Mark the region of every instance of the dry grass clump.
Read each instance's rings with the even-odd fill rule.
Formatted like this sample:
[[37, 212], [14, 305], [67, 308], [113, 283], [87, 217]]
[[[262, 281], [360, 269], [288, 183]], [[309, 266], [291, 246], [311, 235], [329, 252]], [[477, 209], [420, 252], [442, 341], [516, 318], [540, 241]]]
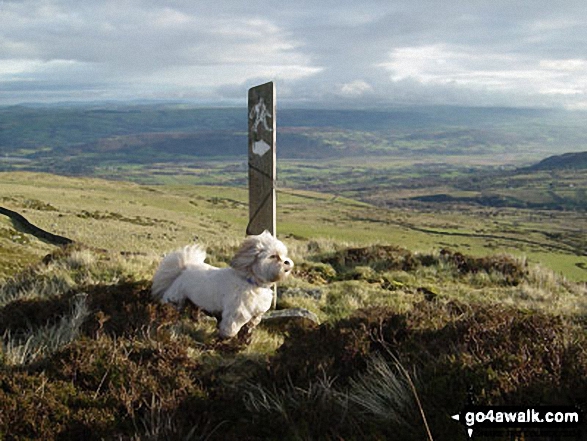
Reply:
[[423, 264], [428, 264], [428, 258], [424, 259], [408, 250], [396, 246], [380, 245], [376, 245], [368, 247], [348, 248], [336, 252], [332, 255], [325, 258], [324, 261], [330, 264], [338, 271], [345, 271], [360, 266], [369, 267], [376, 271], [391, 270], [397, 270], [410, 271]]
[[196, 365], [180, 344], [169, 341], [164, 345], [142, 341], [102, 337], [97, 339], [79, 339], [37, 365], [24, 370], [12, 372], [0, 371], [0, 399], [3, 417], [0, 421], [0, 433], [7, 439], [97, 439], [110, 438], [140, 432], [156, 418], [160, 420], [162, 430], [165, 418], [172, 420], [179, 406], [186, 398], [197, 399], [203, 397], [195, 379]]
[[[425, 414], [429, 422], [434, 439], [458, 439], [459, 427], [451, 423], [449, 415], [456, 413], [471, 399], [487, 405], [582, 404], [587, 393], [587, 336], [584, 329], [562, 318], [540, 313], [521, 311], [507, 306], [434, 301], [417, 303], [409, 313], [399, 313], [387, 308], [365, 309], [345, 320], [301, 332], [288, 338], [273, 359], [271, 367], [273, 388], [306, 388], [321, 378], [335, 379], [334, 392], [342, 395], [347, 402], [349, 416], [344, 424], [338, 424], [339, 436], [352, 439], [360, 437], [360, 433], [355, 430], [351, 416], [361, 412], [375, 439], [389, 437], [396, 439], [425, 439], [424, 426], [414, 401], [416, 396], [406, 387], [406, 376], [398, 375], [397, 362], [415, 381]], [[382, 376], [375, 387], [367, 382], [374, 376], [373, 357], [382, 357], [387, 367], [382, 367], [379, 359], [378, 371]], [[375, 410], [387, 407], [389, 418], [383, 425]], [[358, 383], [364, 386], [361, 391], [357, 390]]]
[[505, 285], [517, 285], [528, 276], [528, 266], [525, 259], [504, 255], [481, 257], [474, 257], [444, 249], [437, 253], [415, 253], [402, 247], [383, 245], [372, 245], [374, 246], [342, 249], [323, 257], [322, 262], [330, 265], [340, 278], [366, 278], [360, 273], [397, 271], [412, 272], [431, 267], [440, 268], [444, 270], [449, 268], [460, 276], [482, 273], [490, 275], [500, 275], [492, 281]]
[[526, 259], [522, 258], [517, 258], [507, 255], [497, 255], [482, 257], [475, 257], [467, 256], [459, 252], [442, 249], [439, 256], [446, 262], [452, 264], [461, 275], [484, 273], [489, 275], [496, 274], [500, 276], [500, 283], [504, 285], [515, 286], [521, 283], [528, 275], [529, 271]]
[[[70, 312], [62, 315], [52, 315], [38, 327], [32, 326], [32, 321], [15, 305], [11, 304], [2, 310], [0, 320], [4, 318], [1, 332], [4, 338], [4, 363], [11, 365], [26, 365], [37, 359], [48, 355], [71, 342], [80, 335], [82, 325], [89, 314], [85, 295], [81, 294], [76, 296], [71, 302]], [[27, 321], [28, 329], [20, 328], [23, 318]], [[11, 310], [15, 312], [14, 316], [9, 315]], [[39, 312], [35, 308], [33, 312]]]

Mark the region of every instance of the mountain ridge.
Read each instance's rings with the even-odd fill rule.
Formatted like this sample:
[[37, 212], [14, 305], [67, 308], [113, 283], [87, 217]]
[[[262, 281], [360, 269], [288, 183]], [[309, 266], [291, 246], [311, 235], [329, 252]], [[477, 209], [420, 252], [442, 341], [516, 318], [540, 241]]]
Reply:
[[560, 155], [556, 155], [550, 156], [535, 164], [527, 168], [530, 170], [545, 170], [568, 169], [587, 169], [587, 151], [582, 152], [571, 152]]

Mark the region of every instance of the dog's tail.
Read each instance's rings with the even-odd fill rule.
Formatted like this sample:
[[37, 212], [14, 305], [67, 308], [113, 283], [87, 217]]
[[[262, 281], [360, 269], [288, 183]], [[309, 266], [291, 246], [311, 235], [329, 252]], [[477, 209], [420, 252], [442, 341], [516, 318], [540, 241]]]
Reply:
[[154, 276], [152, 286], [152, 293], [154, 297], [161, 299], [167, 290], [186, 267], [193, 265], [202, 264], [206, 258], [206, 251], [198, 245], [190, 245], [175, 251], [165, 256], [161, 262]]

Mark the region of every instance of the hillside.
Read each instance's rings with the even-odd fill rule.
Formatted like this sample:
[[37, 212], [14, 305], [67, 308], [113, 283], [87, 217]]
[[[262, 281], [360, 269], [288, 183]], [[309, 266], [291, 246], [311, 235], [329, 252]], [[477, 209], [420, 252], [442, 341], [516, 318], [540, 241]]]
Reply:
[[[226, 265], [244, 234], [247, 221], [246, 163], [241, 152], [245, 137], [241, 109], [194, 109], [168, 105], [100, 108], [0, 108], [0, 380], [0, 440], [223, 440], [227, 439], [468, 440], [465, 429], [450, 418], [469, 402], [505, 405], [571, 405], [585, 408], [587, 365], [587, 217], [587, 177], [581, 168], [524, 168], [549, 155], [584, 149], [587, 133], [581, 115], [527, 110], [437, 108], [372, 111], [284, 111], [279, 113], [278, 155], [278, 236], [287, 244], [296, 266], [295, 276], [279, 287], [278, 308], [305, 308], [316, 314], [322, 325], [302, 321], [276, 324], [266, 320], [253, 332], [251, 342], [217, 340], [214, 320], [190, 309], [180, 312], [152, 301], [149, 291], [154, 270], [163, 253], [196, 240], [207, 247], [210, 264]], [[535, 431], [501, 435], [502, 439], [544, 440]], [[56, 239], [74, 244], [64, 248], [54, 245]], [[577, 162], [580, 155], [562, 157]]]
[[561, 155], [550, 156], [529, 168], [533, 170], [563, 170], [576, 169], [578, 170], [587, 169], [587, 152], [580, 152], [578, 153], [568, 153]]
[[[246, 157], [246, 110], [231, 108], [193, 108], [178, 104], [139, 106], [110, 104], [101, 106], [24, 106], [0, 107], [0, 170], [25, 170], [77, 175], [102, 175], [110, 168], [130, 166], [143, 168], [146, 178], [149, 166], [216, 159], [233, 160]], [[450, 155], [490, 158], [507, 153], [508, 161], [542, 157], [549, 152], [575, 151], [586, 142], [587, 135], [580, 114], [533, 110], [488, 108], [419, 107], [411, 108], [383, 109], [379, 111], [363, 110], [280, 109], [278, 113], [278, 143], [280, 158], [311, 161], [361, 156], [415, 158], [421, 159], [423, 155], [436, 157]]]
[[[215, 338], [215, 321], [189, 309], [180, 313], [149, 298], [150, 280], [162, 253], [196, 239], [207, 245], [211, 264], [226, 265], [242, 236], [247, 214], [244, 190], [224, 187], [154, 186], [26, 173], [3, 173], [0, 184], [7, 192], [0, 202], [46, 230], [77, 240], [78, 244], [65, 248], [54, 247], [18, 230], [20, 226], [1, 218], [2, 269], [17, 256], [19, 260], [0, 284], [0, 440], [119, 439], [132, 440], [319, 439], [426, 439], [460, 441], [468, 439], [465, 429], [450, 418], [471, 399], [480, 404], [523, 405], [585, 405], [587, 366], [587, 289], [522, 256], [491, 252], [482, 242], [537, 241], [528, 248], [563, 245], [525, 233], [501, 231], [501, 237], [484, 238], [476, 219], [445, 214], [382, 209], [339, 197], [291, 190], [279, 192], [279, 235], [288, 246], [296, 265], [294, 277], [279, 286], [278, 308], [304, 307], [316, 313], [322, 323], [260, 324], [248, 345], [241, 341], [221, 342]], [[581, 260], [573, 252], [550, 249], [553, 260]], [[541, 439], [529, 430], [524, 440]], [[454, 236], [469, 231], [471, 236]]]
[[[540, 264], [577, 281], [587, 281], [587, 258], [585, 254], [585, 217], [579, 212], [495, 209], [486, 207], [467, 209], [460, 205], [439, 207], [398, 205], [388, 209], [329, 194], [279, 188], [277, 201], [279, 234], [304, 241], [326, 238], [358, 245], [379, 243], [396, 244], [415, 251], [449, 248], [461, 250], [476, 256], [499, 253], [508, 253], [526, 258], [533, 264]], [[162, 253], [196, 239], [206, 242], [215, 240], [220, 229], [223, 235], [235, 241], [241, 237], [246, 226], [248, 193], [245, 188], [174, 185], [164, 186], [148, 186], [122, 182], [29, 173], [0, 173], [0, 205], [21, 214], [30, 222], [45, 230], [94, 247], [119, 252]], [[34, 261], [49, 252], [46, 244], [22, 233], [5, 217], [0, 216], [0, 267], [6, 275], [6, 268], [18, 268], [17, 262]]]
[[[486, 218], [485, 210], [492, 209], [513, 218], [539, 217], [545, 234], [548, 229], [577, 250], [584, 249], [584, 220], [578, 213], [587, 211], [587, 177], [573, 168], [525, 168], [549, 155], [584, 150], [587, 134], [582, 113], [498, 108], [458, 108], [441, 106], [371, 110], [278, 109], [278, 186], [336, 195], [384, 207], [409, 207], [419, 210], [466, 212], [468, 216]], [[0, 171], [37, 171], [70, 176], [93, 177], [151, 185], [166, 184], [245, 187], [246, 183], [246, 112], [242, 109], [218, 108], [194, 108], [181, 104], [141, 105], [116, 105], [89, 106], [26, 106], [0, 107]], [[552, 228], [551, 216], [568, 219], [571, 231]], [[520, 210], [512, 217], [510, 209]]]

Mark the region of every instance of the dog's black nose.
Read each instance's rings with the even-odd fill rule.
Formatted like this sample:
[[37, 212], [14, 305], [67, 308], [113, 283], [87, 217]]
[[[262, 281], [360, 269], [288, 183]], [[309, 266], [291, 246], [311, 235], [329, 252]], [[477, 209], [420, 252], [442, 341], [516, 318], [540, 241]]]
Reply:
[[285, 259], [284, 262], [283, 262], [286, 267], [293, 267], [293, 262], [289, 259]]

